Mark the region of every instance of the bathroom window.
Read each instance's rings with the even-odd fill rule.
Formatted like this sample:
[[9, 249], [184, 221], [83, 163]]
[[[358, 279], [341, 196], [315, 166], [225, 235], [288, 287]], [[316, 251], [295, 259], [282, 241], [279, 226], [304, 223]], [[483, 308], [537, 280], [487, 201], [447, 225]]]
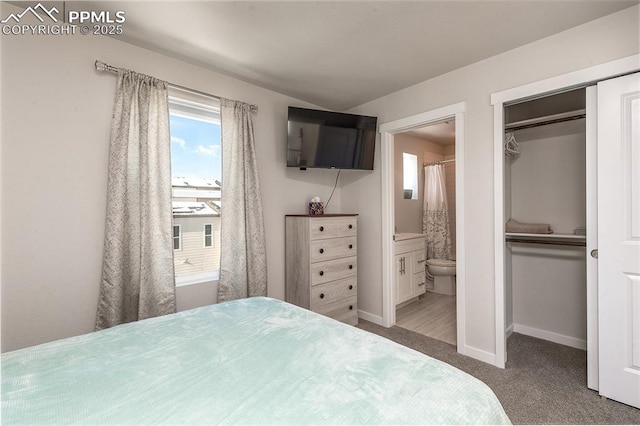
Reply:
[[409, 199], [418, 200], [418, 159], [416, 155], [408, 153], [403, 153], [403, 181], [404, 199]]

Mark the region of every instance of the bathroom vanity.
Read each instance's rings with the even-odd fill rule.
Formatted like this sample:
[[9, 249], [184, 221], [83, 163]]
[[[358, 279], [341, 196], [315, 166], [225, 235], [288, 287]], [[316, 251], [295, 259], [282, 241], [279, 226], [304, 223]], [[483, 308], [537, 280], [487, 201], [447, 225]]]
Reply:
[[426, 291], [425, 264], [425, 249], [426, 239], [424, 234], [410, 233], [399, 233], [394, 235], [395, 273], [395, 290], [396, 306], [401, 305], [405, 305], [411, 302]]

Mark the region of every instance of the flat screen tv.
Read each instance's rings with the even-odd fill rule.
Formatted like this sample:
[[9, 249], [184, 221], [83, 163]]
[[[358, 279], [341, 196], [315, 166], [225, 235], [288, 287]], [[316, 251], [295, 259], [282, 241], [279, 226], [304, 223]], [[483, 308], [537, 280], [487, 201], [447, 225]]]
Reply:
[[293, 107], [288, 108], [288, 127], [287, 166], [303, 169], [310, 168], [329, 168], [373, 170], [374, 154], [377, 124], [377, 118], [373, 117], [309, 109]]

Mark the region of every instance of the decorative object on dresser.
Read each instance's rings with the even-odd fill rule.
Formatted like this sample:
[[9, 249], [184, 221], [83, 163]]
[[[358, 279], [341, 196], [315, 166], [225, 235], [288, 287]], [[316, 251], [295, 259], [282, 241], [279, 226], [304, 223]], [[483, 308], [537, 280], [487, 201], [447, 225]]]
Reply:
[[285, 216], [286, 234], [286, 254], [285, 301], [346, 323], [353, 325], [358, 324], [357, 307], [357, 214], [326, 214], [322, 216], [298, 215], [289, 215]]

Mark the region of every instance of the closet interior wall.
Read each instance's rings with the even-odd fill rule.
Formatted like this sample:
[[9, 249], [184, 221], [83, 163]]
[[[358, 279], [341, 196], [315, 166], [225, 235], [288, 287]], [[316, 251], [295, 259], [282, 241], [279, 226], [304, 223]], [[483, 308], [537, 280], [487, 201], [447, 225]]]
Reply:
[[[584, 228], [586, 223], [586, 120], [582, 118], [519, 129], [514, 132], [520, 154], [514, 157], [507, 157], [505, 163], [505, 216], [522, 222], [550, 224], [554, 235], [567, 234], [574, 238], [576, 228]], [[586, 324], [587, 312], [586, 289], [586, 248], [581, 246], [542, 244], [529, 242], [508, 242], [506, 252], [506, 309], [508, 332], [519, 332], [586, 350]], [[573, 111], [580, 111], [585, 109], [585, 89], [580, 89], [512, 105], [505, 107], [505, 120], [507, 133], [511, 123], [526, 123], [533, 119], [544, 121], [546, 117], [553, 117]]]

